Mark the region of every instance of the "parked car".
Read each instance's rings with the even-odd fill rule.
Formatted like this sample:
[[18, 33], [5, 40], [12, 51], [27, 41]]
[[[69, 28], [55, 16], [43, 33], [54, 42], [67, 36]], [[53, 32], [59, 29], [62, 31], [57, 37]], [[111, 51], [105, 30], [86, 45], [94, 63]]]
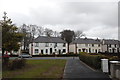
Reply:
[[31, 58], [33, 57], [29, 54], [23, 53], [17, 57], [21, 58]]

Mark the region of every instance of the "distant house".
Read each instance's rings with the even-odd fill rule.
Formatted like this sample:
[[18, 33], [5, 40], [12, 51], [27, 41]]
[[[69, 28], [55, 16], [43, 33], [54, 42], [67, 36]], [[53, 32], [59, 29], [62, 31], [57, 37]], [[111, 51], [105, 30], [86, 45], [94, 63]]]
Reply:
[[108, 39], [110, 40], [104, 39], [102, 41], [102, 52], [117, 53], [119, 53], [120, 51], [120, 41], [116, 40], [112, 40]]
[[67, 45], [66, 41], [63, 40], [59, 37], [50, 37], [41, 36], [37, 37], [37, 38], [33, 40], [34, 41], [30, 43], [29, 46], [29, 53], [32, 55], [49, 54], [63, 54], [67, 53]]
[[83, 38], [79, 38], [75, 40], [70, 44], [70, 52], [78, 53], [81, 52], [93, 53], [97, 53], [102, 51], [101, 46], [102, 46], [100, 40], [98, 39], [94, 40], [94, 39]]

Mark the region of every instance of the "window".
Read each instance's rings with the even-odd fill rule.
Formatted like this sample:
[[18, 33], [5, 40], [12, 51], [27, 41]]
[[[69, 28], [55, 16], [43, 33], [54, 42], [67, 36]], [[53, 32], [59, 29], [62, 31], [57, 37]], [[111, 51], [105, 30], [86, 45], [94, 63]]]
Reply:
[[63, 43], [63, 47], [67, 46], [66, 45], [66, 43]]
[[46, 49], [46, 53], [48, 53], [48, 49]]
[[94, 47], [94, 44], [92, 44], [92, 47]]
[[79, 49], [79, 52], [81, 52], [81, 49]]
[[98, 52], [101, 52], [100, 48]]
[[67, 52], [66, 51], [66, 49], [63, 49], [63, 53]]
[[35, 43], [35, 47], [39, 47], [39, 43]]
[[100, 44], [98, 44], [98, 47], [100, 47]]
[[49, 43], [47, 43], [46, 42], [45, 47], [49, 47]]
[[88, 52], [88, 49], [86, 49], [86, 52]]
[[112, 52], [111, 48], [110, 50], [109, 48], [109, 52]]
[[39, 53], [39, 50], [37, 49], [35, 49], [35, 53]]
[[54, 51], [56, 52], [58, 50], [55, 49]]
[[54, 47], [57, 47], [57, 43], [55, 43]]

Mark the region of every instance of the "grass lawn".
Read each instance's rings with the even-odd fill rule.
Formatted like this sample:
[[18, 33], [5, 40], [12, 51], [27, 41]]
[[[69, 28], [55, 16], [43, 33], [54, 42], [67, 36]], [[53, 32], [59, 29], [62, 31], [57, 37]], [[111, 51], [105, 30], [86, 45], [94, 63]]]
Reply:
[[62, 78], [64, 70], [65, 64], [66, 64], [66, 60], [63, 60], [58, 59], [54, 60], [27, 60], [27, 64], [24, 68], [12, 71], [3, 71], [3, 77], [6, 78]]

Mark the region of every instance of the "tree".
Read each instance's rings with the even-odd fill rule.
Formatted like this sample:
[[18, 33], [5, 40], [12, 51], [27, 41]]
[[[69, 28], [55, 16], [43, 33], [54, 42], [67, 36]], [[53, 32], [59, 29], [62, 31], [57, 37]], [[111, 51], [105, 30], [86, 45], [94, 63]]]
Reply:
[[11, 19], [10, 19], [5, 15], [8, 13], [4, 12], [4, 14], [3, 19], [5, 19], [1, 22], [2, 32], [2, 53], [3, 55], [5, 51], [9, 51], [9, 52], [13, 51], [17, 51], [18, 50], [20, 46], [19, 42], [22, 40], [23, 36], [23, 34], [22, 34], [17, 31], [18, 28], [13, 24], [12, 23]]
[[42, 36], [44, 33], [44, 28], [40, 26], [37, 26], [37, 30], [38, 36]]
[[33, 38], [34, 39], [35, 38], [35, 34], [37, 34], [37, 25], [29, 25], [29, 28], [30, 34]]
[[53, 31], [53, 36], [56, 37], [60, 37], [60, 33], [56, 31]]
[[75, 35], [74, 31], [68, 30], [62, 30], [64, 31], [60, 32], [61, 34], [61, 38], [67, 42], [68, 46], [68, 49], [67, 47], [68, 50], [68, 54], [69, 52], [69, 45], [72, 41], [74, 38], [74, 33]]
[[51, 37], [53, 34], [53, 30], [46, 28], [44, 32], [47, 37]]
[[30, 38], [29, 34], [30, 36], [29, 31], [29, 26], [28, 26], [25, 24], [24, 24], [19, 28], [19, 32], [23, 33], [24, 35], [23, 39], [21, 43], [22, 43], [24, 49], [22, 50], [26, 51], [30, 42]]
[[76, 31], [75, 32], [75, 38], [79, 38], [83, 36], [84, 36], [86, 35], [82, 33], [84, 32], [78, 30]]

